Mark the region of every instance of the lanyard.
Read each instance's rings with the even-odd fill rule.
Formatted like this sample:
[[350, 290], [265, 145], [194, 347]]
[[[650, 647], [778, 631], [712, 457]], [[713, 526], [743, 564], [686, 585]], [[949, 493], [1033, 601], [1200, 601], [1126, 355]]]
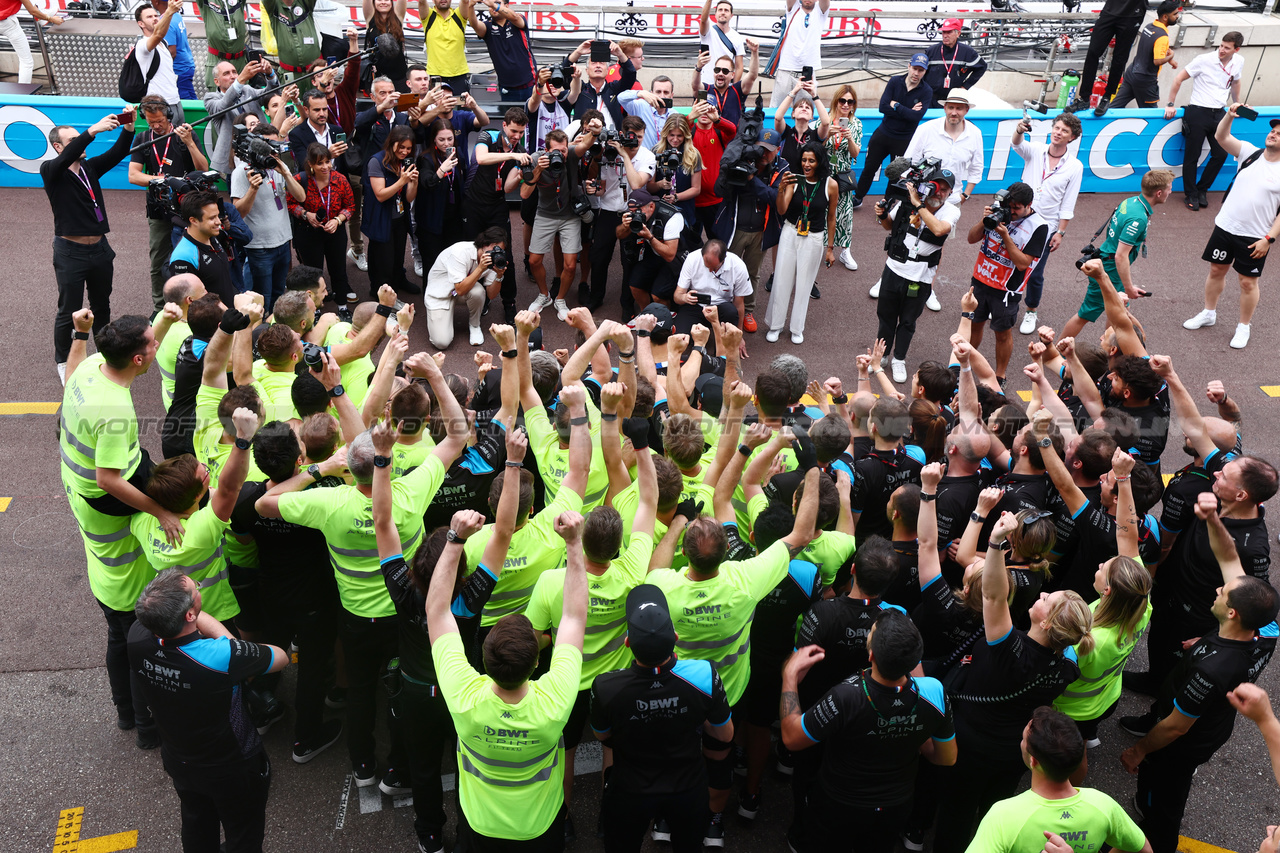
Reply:
[[1041, 181], [1042, 185], [1047, 179], [1047, 177], [1052, 177], [1064, 165], [1067, 158], [1067, 153], [1064, 153], [1055, 167], [1051, 171], [1046, 171], [1051, 153], [1046, 149], [1042, 167], [1042, 177]]
[[722, 98], [713, 85], [709, 91], [710, 94], [715, 96], [717, 104], [717, 112], [723, 115], [725, 106], [730, 93], [732, 91], [732, 87], [727, 87], [723, 97]]
[[958, 41], [953, 54], [952, 60], [948, 63], [945, 58], [945, 46], [942, 46], [939, 53], [940, 58], [944, 66], [944, 70], [948, 76], [951, 70], [958, 58]]
[[802, 196], [802, 207], [801, 220], [805, 227], [806, 234], [810, 223], [809, 211], [810, 205], [818, 189], [818, 183], [814, 182], [806, 195]]
[[317, 186], [317, 193], [320, 197], [324, 207], [325, 216], [327, 221], [333, 217], [330, 214], [330, 204], [333, 188], [333, 179], [331, 175], [328, 185], [328, 193], [321, 196], [321, 191]]
[[94, 191], [88, 178], [84, 175], [85, 169], [82, 163], [81, 169], [73, 172], [77, 178], [83, 185], [88, 193], [92, 202], [96, 208], [98, 205]]
[[[341, 120], [339, 102], [336, 91], [335, 90], [335, 95], [330, 106], [335, 121], [341, 126]], [[327, 129], [327, 123], [326, 125], [326, 131]]]
[[166, 140], [166, 144], [163, 155], [159, 155], [156, 145], [153, 141], [151, 145], [157, 163], [157, 169], [160, 174], [164, 174], [164, 167], [168, 162], [167, 156], [173, 137], [169, 136]]

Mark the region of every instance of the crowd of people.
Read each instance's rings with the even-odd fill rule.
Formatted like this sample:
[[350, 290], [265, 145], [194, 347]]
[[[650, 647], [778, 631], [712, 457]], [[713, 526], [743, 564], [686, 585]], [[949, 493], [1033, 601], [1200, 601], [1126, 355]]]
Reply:
[[[209, 109], [231, 111], [205, 153], [164, 87], [82, 132], [57, 126], [41, 173], [54, 215], [55, 359], [64, 382], [59, 469], [85, 548], [90, 587], [107, 623], [107, 670], [118, 726], [161, 755], [182, 803], [183, 849], [261, 850], [272, 766], [260, 737], [293, 711], [293, 761], [304, 765], [345, 738], [353, 785], [413, 796], [417, 849], [439, 853], [447, 832], [442, 775], [457, 764], [459, 850], [560, 850], [578, 835], [571, 816], [576, 748], [589, 736], [605, 747], [598, 832], [608, 851], [638, 850], [646, 834], [681, 851], [726, 846], [727, 815], [788, 814], [788, 804], [761, 800], [770, 767], [791, 775], [791, 850], [1068, 851], [1077, 838], [1127, 851], [1174, 852], [1194, 772], [1230, 739], [1238, 711], [1258, 723], [1280, 768], [1280, 727], [1256, 681], [1275, 649], [1280, 595], [1272, 586], [1264, 504], [1280, 487], [1276, 468], [1247, 449], [1239, 408], [1220, 380], [1207, 385], [1208, 416], [1139, 318], [1148, 218], [1173, 193], [1173, 173], [1152, 170], [1111, 215], [1098, 250], [1078, 264], [1090, 282], [1079, 309], [1060, 333], [1038, 321], [1046, 263], [1072, 221], [1084, 167], [1070, 150], [1082, 127], [1070, 109], [1054, 117], [1046, 143], [1023, 121], [1011, 140], [1025, 171], [964, 224], [977, 258], [947, 350], [907, 366], [918, 317], [944, 308], [931, 282], [984, 170], [983, 134], [966, 116], [983, 64], [946, 21], [942, 43], [888, 81], [859, 178], [863, 135], [851, 86], [824, 102], [815, 83], [827, 0], [789, 0], [786, 43], [773, 56], [775, 118], [763, 122], [746, 101], [761, 71], [759, 45], [734, 31], [732, 3], [706, 1], [689, 114], [674, 111], [675, 83], [664, 75], [637, 89], [643, 44], [585, 42], [550, 67], [534, 63], [522, 14], [495, 0], [454, 8], [422, 3], [430, 63], [397, 65], [392, 51], [361, 52], [353, 29], [340, 62], [309, 52], [299, 8], [275, 9], [281, 69], [215, 42]], [[821, 266], [856, 268], [852, 221], [885, 161], [895, 177], [872, 213], [887, 236], [876, 296], [879, 328], [841, 375], [819, 381], [794, 350], [745, 375], [747, 335], [801, 343]], [[1207, 247], [1206, 309], [1183, 325], [1212, 327], [1228, 267], [1241, 278], [1241, 319], [1231, 346], [1246, 346], [1265, 254], [1280, 232], [1278, 181], [1244, 180], [1226, 196]], [[114, 251], [100, 178], [129, 156], [129, 181], [147, 187], [152, 317], [110, 315]], [[1085, 782], [1100, 730], [1127, 691], [1152, 698], [1149, 713], [1121, 718], [1138, 819]], [[1231, 134], [1239, 107], [1205, 69], [1219, 103], [1213, 142], [1247, 169], [1280, 170], [1280, 120], [1260, 150]], [[504, 100], [524, 101], [493, 120], [468, 92], [462, 38], [468, 26], [490, 47]], [[132, 387], [154, 364], [162, 377], [162, 461], [141, 445]], [[368, 0], [366, 42], [403, 40], [404, 0]], [[474, 359], [410, 351], [410, 332], [420, 310], [433, 348], [450, 349], [462, 305]], [[139, 50], [155, 54], [180, 2], [139, 11]], [[1027, 336], [1029, 403], [1006, 391], [1016, 327]], [[1175, 420], [1190, 461], [1163, 483], [1160, 464]], [[573, 349], [543, 349], [552, 314], [575, 334]], [[523, 241], [513, 236], [507, 194], [519, 191]], [[614, 281], [623, 322], [599, 318]], [[120, 129], [112, 148], [85, 159], [91, 140]], [[517, 305], [518, 248], [533, 303]], [[229, 202], [192, 173], [228, 178]], [[277, 695], [286, 666], [297, 668], [292, 698]], [[1145, 641], [1148, 670], [1125, 668]], [[265, 94], [286, 73], [300, 78], [269, 99]], [[1105, 318], [1097, 344], [1081, 333]], [[989, 323], [994, 357], [979, 351]]]

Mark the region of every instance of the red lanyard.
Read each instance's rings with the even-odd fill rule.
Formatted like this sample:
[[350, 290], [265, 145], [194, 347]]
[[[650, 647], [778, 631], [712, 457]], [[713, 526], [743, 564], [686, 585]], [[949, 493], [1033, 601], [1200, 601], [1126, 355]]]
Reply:
[[166, 140], [166, 145], [163, 156], [159, 154], [156, 148], [156, 144], [152, 142], [151, 146], [153, 150], [153, 154], [156, 158], [158, 171], [160, 174], [164, 174], [164, 167], [167, 163], [167, 156], [173, 136], [169, 136]]
[[940, 59], [943, 63], [945, 72], [948, 76], [951, 70], [958, 58], [958, 43], [957, 43], [951, 62], [947, 63], [945, 59], [945, 46], [942, 46], [939, 53]]
[[81, 169], [73, 172], [86, 189], [95, 208], [99, 205], [96, 200], [96, 196], [89, 180], [84, 173], [84, 168], [82, 164]]
[[714, 86], [708, 91], [715, 96], [717, 103], [717, 113], [718, 111], [722, 116], [724, 112], [724, 107], [727, 101], [731, 88], [727, 88], [723, 98], [719, 94]]
[[339, 105], [339, 101], [336, 94], [330, 107], [330, 109], [336, 122], [341, 126], [341, 121]]
[[1050, 171], [1045, 171], [1048, 165], [1050, 154], [1046, 148], [1045, 157], [1042, 167], [1042, 185], [1047, 178], [1053, 176], [1062, 167], [1065, 162], [1067, 154], [1062, 155], [1057, 165]]
[[320, 195], [321, 191], [317, 186], [317, 194], [319, 195], [324, 206], [324, 211], [326, 220], [333, 218], [330, 214], [330, 204], [333, 188], [333, 179], [331, 175], [328, 187], [328, 195]]

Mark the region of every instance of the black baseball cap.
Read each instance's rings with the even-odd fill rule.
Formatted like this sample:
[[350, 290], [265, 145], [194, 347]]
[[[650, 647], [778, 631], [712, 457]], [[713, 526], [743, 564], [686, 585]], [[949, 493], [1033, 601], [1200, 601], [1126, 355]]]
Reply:
[[703, 373], [696, 378], [694, 385], [695, 398], [704, 412], [718, 418], [723, 407], [724, 378], [713, 373]]
[[669, 308], [659, 302], [651, 302], [640, 314], [655, 316], [655, 326], [651, 334], [651, 340], [657, 344], [665, 344], [673, 330], [674, 324], [673, 314]]
[[637, 661], [645, 665], [661, 664], [669, 659], [675, 649], [676, 635], [665, 596], [660, 588], [651, 584], [643, 584], [631, 590], [626, 599], [626, 614], [628, 629], [628, 641]]

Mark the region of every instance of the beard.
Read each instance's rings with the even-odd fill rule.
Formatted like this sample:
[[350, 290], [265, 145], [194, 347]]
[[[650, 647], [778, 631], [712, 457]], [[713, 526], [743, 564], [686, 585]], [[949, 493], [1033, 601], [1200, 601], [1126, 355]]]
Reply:
[[1184, 443], [1182, 447], [1183, 452], [1190, 457], [1194, 458], [1197, 456], [1197, 452], [1194, 447], [1193, 447], [1188, 444]]

